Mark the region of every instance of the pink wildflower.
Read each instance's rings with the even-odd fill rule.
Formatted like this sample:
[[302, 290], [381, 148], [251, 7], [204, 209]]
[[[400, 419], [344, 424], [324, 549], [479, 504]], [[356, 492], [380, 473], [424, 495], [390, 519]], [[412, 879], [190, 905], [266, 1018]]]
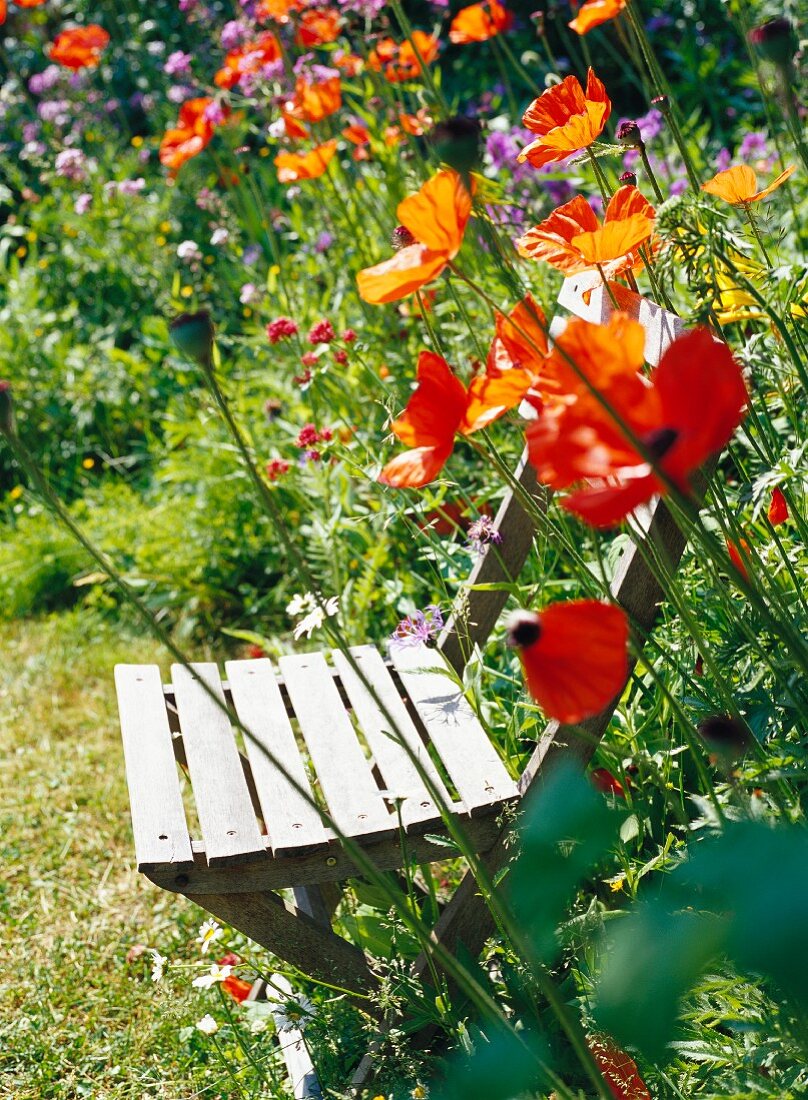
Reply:
[[328, 320], [323, 320], [316, 323], [310, 330], [307, 338], [309, 342], [314, 345], [322, 343], [330, 343], [335, 337], [335, 333], [332, 325]]
[[266, 331], [270, 343], [274, 345], [284, 339], [290, 338], [296, 335], [299, 331], [298, 326], [290, 317], [279, 317], [268, 324]]

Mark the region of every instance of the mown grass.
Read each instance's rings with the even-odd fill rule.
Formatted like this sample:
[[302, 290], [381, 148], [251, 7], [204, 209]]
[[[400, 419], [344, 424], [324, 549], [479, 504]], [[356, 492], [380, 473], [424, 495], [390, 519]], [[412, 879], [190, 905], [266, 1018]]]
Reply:
[[172, 958], [187, 954], [202, 915], [191, 904], [157, 890], [136, 873], [112, 677], [114, 662], [128, 659], [151, 660], [160, 657], [154, 644], [90, 615], [84, 610], [43, 619], [0, 623], [0, 755], [2, 766], [0, 905], [5, 929], [0, 944], [0, 1096], [21, 1100], [91, 1097], [95, 1100], [229, 1096], [232, 1090], [219, 1064], [209, 1063], [177, 1038], [181, 1028], [195, 1022], [206, 1010], [184, 974], [153, 985], [148, 955], [127, 963], [127, 954], [135, 944], [153, 945]]

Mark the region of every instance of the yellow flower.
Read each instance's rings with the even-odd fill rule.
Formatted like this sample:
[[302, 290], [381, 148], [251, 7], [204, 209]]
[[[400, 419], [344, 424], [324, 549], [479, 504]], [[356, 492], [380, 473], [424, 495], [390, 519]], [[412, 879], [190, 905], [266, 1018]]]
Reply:
[[165, 234], [169, 233], [173, 227], [170, 222], [165, 220], [160, 223], [158, 227], [160, 231]]
[[95, 459], [91, 457], [86, 457], [82, 462], [82, 466], [85, 470], [89, 470], [94, 468], [95, 464]]
[[144, 138], [139, 135], [134, 135], [131, 140], [131, 145], [135, 148], [140, 148], [143, 144]]
[[11, 500], [17, 500], [22, 496], [24, 491], [22, 486], [17, 485], [10, 491], [9, 496]]
[[181, 297], [186, 298], [184, 299], [190, 298], [193, 294], [193, 287], [186, 285], [181, 288], [180, 293]]

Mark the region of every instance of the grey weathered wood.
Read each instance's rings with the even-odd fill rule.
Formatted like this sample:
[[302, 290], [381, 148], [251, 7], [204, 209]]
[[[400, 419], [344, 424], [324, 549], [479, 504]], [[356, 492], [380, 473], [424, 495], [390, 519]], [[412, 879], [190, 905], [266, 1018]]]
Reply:
[[401, 818], [405, 829], [440, 817], [440, 811], [413, 760], [413, 755], [437, 790], [444, 806], [452, 806], [452, 801], [402, 700], [383, 658], [373, 646], [359, 646], [351, 648], [351, 654], [393, 722], [387, 718], [376, 701], [364, 685], [344, 654], [334, 650], [332, 657], [346, 692], [383, 779], [385, 788], [394, 800], [401, 800]]
[[[374, 988], [377, 982], [361, 950], [322, 926], [275, 894], [267, 891], [246, 893], [196, 893], [188, 890], [185, 895], [223, 922], [237, 929], [263, 947], [319, 980], [361, 993]], [[372, 1013], [372, 1006], [362, 1003]]]
[[[621, 284], [610, 281], [610, 288], [621, 310], [642, 324], [645, 332], [645, 358], [650, 365], [656, 366], [667, 347], [685, 329], [681, 319], [645, 297], [640, 296]], [[615, 311], [607, 290], [597, 272], [590, 271], [565, 279], [557, 302], [576, 316], [594, 323], [606, 323]]]
[[[290, 1081], [293, 1100], [318, 1100], [323, 1094], [302, 1031], [296, 1028], [288, 1028], [283, 1031], [277, 1031], [277, 1039]], [[272, 1013], [277, 1025], [284, 1009], [283, 998], [293, 997], [293, 990], [285, 976], [279, 973], [273, 973], [270, 977], [266, 992], [267, 1001], [276, 1001], [277, 1007]]]
[[512, 583], [516, 581], [531, 549], [535, 532], [534, 522], [525, 509], [522, 497], [523, 493], [532, 498], [540, 511], [546, 509], [548, 495], [546, 490], [538, 484], [533, 467], [528, 463], [525, 451], [514, 474], [521, 491], [514, 488], [508, 490], [495, 516], [494, 525], [502, 540], [500, 544], [491, 544], [475, 565], [455, 604], [438, 641], [438, 646], [448, 663], [461, 674], [475, 646], [483, 644], [490, 634], [508, 598], [506, 589], [481, 590], [474, 586]]
[[[179, 869], [166, 863], [147, 868], [143, 871], [151, 881], [162, 888], [179, 893], [246, 893], [269, 889], [299, 888], [338, 882], [363, 874], [340, 843], [334, 841], [325, 852], [317, 851], [231, 866], [225, 863], [208, 867], [205, 857], [203, 843], [193, 842], [194, 865]], [[426, 833], [414, 832], [408, 835], [403, 846], [399, 834], [363, 846], [367, 855], [379, 870], [394, 870], [411, 861], [426, 863], [448, 858], [445, 843], [436, 843], [433, 837], [443, 832], [442, 823], [437, 819]], [[497, 805], [492, 805], [488, 815], [464, 820], [464, 833], [478, 851], [484, 851], [494, 843], [499, 831], [496, 821]]]
[[391, 652], [391, 658], [406, 690], [459, 795], [471, 812], [516, 797], [517, 789], [463, 693], [446, 671], [446, 664], [439, 651], [422, 646], [394, 647]]
[[244, 739], [253, 778], [272, 850], [276, 856], [295, 850], [325, 846], [328, 842], [328, 835], [316, 807], [306, 800], [290, 781], [289, 775], [311, 794], [305, 768], [271, 661], [264, 659], [229, 661], [225, 666], [234, 706], [240, 722], [249, 733]]
[[114, 669], [136, 854], [139, 871], [164, 863], [177, 867], [190, 866], [193, 860], [190, 838], [178, 780], [177, 770], [163, 694], [159, 667], [155, 665], [119, 665]]
[[266, 856], [266, 846], [260, 833], [232, 728], [225, 712], [218, 707], [202, 688], [201, 680], [224, 702], [224, 695], [216, 664], [200, 663], [192, 666], [192, 673], [180, 664], [172, 665], [172, 677], [179, 719], [208, 864]]
[[393, 834], [396, 822], [385, 805], [322, 652], [280, 658], [280, 664], [291, 702], [317, 774], [331, 817], [342, 832], [369, 840]]

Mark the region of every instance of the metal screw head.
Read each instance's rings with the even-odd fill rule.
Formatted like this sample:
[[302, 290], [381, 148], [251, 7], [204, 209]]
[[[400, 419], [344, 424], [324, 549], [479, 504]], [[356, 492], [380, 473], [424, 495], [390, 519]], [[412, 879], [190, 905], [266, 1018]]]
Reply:
[[330, 867], [336, 866], [337, 860], [335, 856], [331, 856], [326, 859], [326, 865]]

